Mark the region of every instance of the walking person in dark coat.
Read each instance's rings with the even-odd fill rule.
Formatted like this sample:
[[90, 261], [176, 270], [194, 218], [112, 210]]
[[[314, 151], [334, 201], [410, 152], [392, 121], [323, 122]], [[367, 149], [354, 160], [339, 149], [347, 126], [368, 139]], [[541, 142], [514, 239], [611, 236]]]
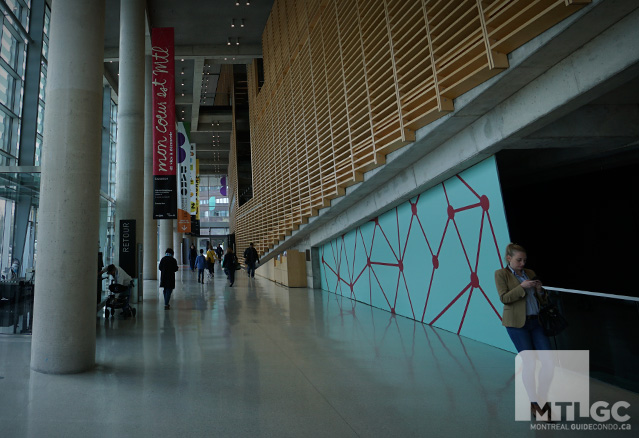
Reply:
[[195, 262], [198, 255], [194, 244], [191, 244], [189, 252], [189, 259], [191, 271], [195, 271]]
[[249, 277], [254, 278], [256, 266], [257, 263], [259, 263], [259, 256], [255, 248], [253, 243], [250, 243], [250, 247], [245, 250], [244, 254], [245, 262], [247, 265], [247, 272]]
[[223, 259], [224, 252], [221, 246], [222, 245], [218, 245], [215, 251], [217, 255], [217, 257], [220, 262], [220, 264], [222, 263], [222, 259]]
[[177, 260], [173, 256], [174, 252], [171, 248], [167, 248], [165, 255], [161, 260], [159, 266], [159, 270], [161, 271], [160, 286], [164, 288], [163, 292], [165, 304], [165, 310], [171, 309], [169, 303], [172, 292], [175, 287], [175, 274], [178, 270]]
[[231, 248], [229, 246], [223, 260], [222, 265], [226, 274], [230, 282], [231, 288], [234, 284], [237, 259]]

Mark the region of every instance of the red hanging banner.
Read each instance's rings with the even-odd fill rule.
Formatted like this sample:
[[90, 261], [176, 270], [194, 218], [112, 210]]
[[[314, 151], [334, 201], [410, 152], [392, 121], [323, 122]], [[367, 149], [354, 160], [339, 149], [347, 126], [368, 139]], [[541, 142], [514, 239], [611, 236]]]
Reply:
[[175, 73], [174, 60], [174, 28], [154, 28], [151, 33], [152, 53], [152, 80], [153, 124], [153, 167], [154, 189], [153, 219], [177, 219], [177, 182], [176, 171], [177, 167], [176, 158], [175, 106], [174, 77]]

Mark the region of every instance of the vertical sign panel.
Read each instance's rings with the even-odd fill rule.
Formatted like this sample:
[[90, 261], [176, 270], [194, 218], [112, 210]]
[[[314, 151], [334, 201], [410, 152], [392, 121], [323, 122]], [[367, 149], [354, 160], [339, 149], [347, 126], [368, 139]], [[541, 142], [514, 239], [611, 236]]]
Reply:
[[195, 159], [196, 163], [195, 165], [196, 169], [196, 207], [195, 218], [200, 221], [200, 217], [199, 198], [200, 198], [199, 193], [200, 175], [199, 164], [199, 160]]
[[136, 221], [131, 219], [126, 220], [120, 220], [120, 231], [119, 254], [119, 262], [122, 269], [133, 278], [137, 278], [136, 259]]
[[184, 123], [178, 122], [178, 147], [177, 151], [178, 173], [178, 227], [178, 231], [182, 233], [191, 233], [190, 194], [190, 171], [189, 167], [190, 155], [190, 144]]
[[153, 28], [152, 33], [152, 71], [153, 115], [153, 167], [154, 189], [153, 219], [177, 219], [176, 149], [175, 142], [175, 104], [174, 81], [174, 28]]
[[195, 189], [196, 179], [196, 171], [195, 167], [196, 161], [196, 151], [195, 144], [191, 142], [190, 158], [189, 164], [190, 186], [190, 214], [194, 216], [196, 214], [197, 204], [196, 187]]

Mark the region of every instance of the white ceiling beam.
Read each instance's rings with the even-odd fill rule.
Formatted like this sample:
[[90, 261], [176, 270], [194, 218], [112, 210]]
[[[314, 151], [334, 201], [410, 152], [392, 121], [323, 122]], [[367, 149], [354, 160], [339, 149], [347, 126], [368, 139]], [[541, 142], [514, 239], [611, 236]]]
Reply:
[[[219, 45], [185, 45], [183, 46], [175, 46], [175, 58], [194, 59], [206, 59], [222, 61], [226, 58], [230, 61], [234, 56], [239, 63], [240, 58], [245, 59], [262, 58], [262, 49], [260, 45], [241, 45], [237, 46]], [[105, 47], [104, 52], [104, 62], [119, 61], [119, 47]]]
[[199, 58], [194, 60], [194, 72], [193, 83], [192, 100], [191, 123], [191, 131], [197, 131], [198, 129], [199, 114], [200, 104], [200, 100], [202, 85], [202, 81], [204, 69], [204, 58]]

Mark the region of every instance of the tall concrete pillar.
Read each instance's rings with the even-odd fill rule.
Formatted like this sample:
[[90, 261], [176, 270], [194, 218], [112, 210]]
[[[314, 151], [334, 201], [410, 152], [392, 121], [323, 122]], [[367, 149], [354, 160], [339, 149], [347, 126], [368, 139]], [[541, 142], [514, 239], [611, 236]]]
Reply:
[[173, 235], [173, 220], [159, 220], [159, 236], [160, 242], [159, 244], [160, 258], [163, 257], [167, 248], [173, 248], [174, 252], [177, 252], [176, 248], [174, 248]]
[[[144, 235], [144, 158], [145, 62], [145, 0], [121, 1], [120, 9], [119, 85], [117, 129], [118, 127], [116, 177], [116, 243], [119, 242], [119, 221], [125, 219], [136, 219], [136, 245], [142, 242]], [[119, 265], [119, 249], [116, 249], [116, 259]]]
[[175, 257], [178, 263], [181, 264], [188, 263], [188, 258], [186, 262], [184, 260], [184, 251], [182, 247], [183, 240], [183, 234], [178, 232], [177, 220], [173, 220], [173, 245], [175, 253]]
[[105, 0], [57, 0], [52, 2], [51, 13], [47, 91], [41, 173], [40, 218], [38, 236], [38, 263], [35, 282], [35, 296], [31, 359], [31, 369], [41, 372], [57, 374], [82, 372], [93, 367], [95, 363], [96, 331], [95, 319], [96, 309], [95, 292], [97, 272], [96, 245], [98, 241], [102, 91], [105, 6]]
[[[144, 259], [143, 274], [144, 280], [157, 280], [158, 265], [157, 238], [158, 231], [157, 226], [157, 221], [153, 219], [153, 151], [152, 134], [153, 130], [152, 105], [152, 96], [151, 75], [152, 67], [151, 56], [147, 54], [145, 64], [145, 104], [144, 127]], [[161, 252], [166, 250], [166, 247], [160, 249]]]

